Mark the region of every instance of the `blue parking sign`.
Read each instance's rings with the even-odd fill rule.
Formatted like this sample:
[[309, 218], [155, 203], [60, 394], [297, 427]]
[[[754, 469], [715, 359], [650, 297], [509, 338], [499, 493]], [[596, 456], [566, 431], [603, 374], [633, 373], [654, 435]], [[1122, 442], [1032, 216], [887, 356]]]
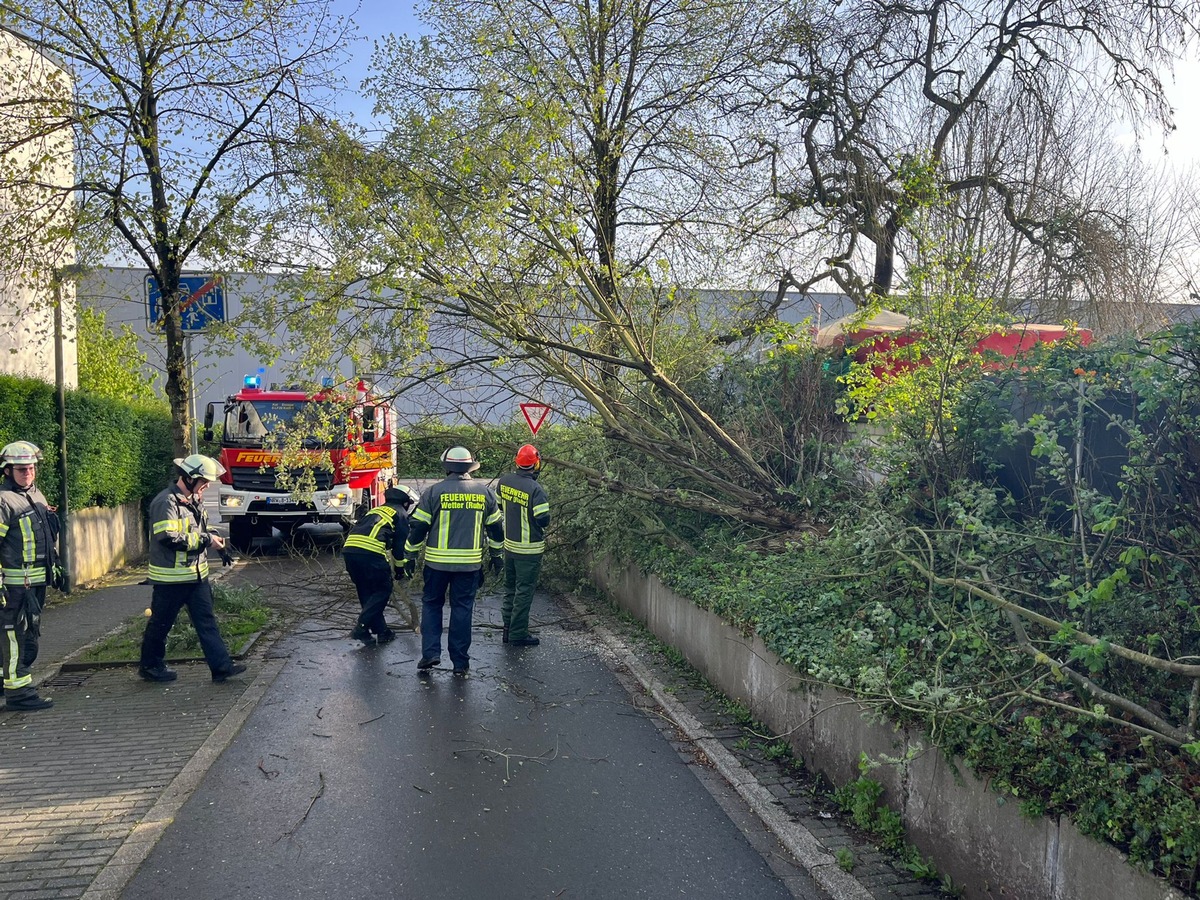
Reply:
[[[201, 332], [214, 323], [220, 323], [226, 320], [223, 278], [221, 275], [192, 273], [181, 276], [178, 293], [182, 330], [186, 332]], [[151, 329], [161, 330], [164, 307], [161, 290], [154, 275], [146, 275], [145, 283], [148, 311], [148, 324]]]

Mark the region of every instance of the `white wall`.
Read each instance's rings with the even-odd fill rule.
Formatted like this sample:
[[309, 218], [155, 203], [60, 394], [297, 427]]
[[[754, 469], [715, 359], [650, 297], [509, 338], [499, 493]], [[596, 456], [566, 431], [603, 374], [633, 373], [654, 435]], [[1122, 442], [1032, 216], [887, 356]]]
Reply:
[[[68, 189], [74, 180], [73, 135], [68, 127], [55, 127], [67, 110], [73, 88], [65, 67], [41, 54], [24, 36], [0, 28], [0, 147], [18, 147], [0, 157], [0, 373], [37, 377], [55, 383], [54, 273], [75, 262], [74, 245], [70, 232], [74, 201]], [[67, 278], [60, 293], [62, 303], [64, 381], [69, 388], [77, 387], [74, 289]]]

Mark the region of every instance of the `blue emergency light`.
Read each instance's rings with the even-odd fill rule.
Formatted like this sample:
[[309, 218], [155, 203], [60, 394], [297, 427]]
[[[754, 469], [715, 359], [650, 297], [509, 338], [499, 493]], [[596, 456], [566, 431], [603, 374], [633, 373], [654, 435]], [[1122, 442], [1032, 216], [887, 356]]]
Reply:
[[244, 378], [244, 388], [250, 390], [257, 390], [261, 388], [261, 375], [246, 375]]

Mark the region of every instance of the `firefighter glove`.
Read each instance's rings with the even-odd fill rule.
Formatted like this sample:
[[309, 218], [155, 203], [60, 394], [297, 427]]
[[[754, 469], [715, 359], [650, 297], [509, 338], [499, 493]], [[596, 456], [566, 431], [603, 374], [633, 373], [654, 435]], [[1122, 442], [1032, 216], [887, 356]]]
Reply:
[[493, 573], [498, 575], [503, 571], [504, 565], [504, 559], [502, 554], [498, 553], [492, 553], [490, 560], [491, 568]]
[[234, 565], [234, 556], [228, 547], [222, 547], [219, 551], [219, 553], [223, 566], [228, 567]]
[[403, 563], [402, 570], [405, 578], [411, 578], [415, 575], [416, 567], [416, 559], [411, 557], [406, 557]]
[[51, 587], [57, 590], [63, 590], [66, 586], [67, 581], [65, 571], [61, 565], [56, 564], [51, 567]]
[[394, 580], [398, 582], [407, 579], [411, 577], [406, 571], [403, 565], [396, 565], [393, 569]]

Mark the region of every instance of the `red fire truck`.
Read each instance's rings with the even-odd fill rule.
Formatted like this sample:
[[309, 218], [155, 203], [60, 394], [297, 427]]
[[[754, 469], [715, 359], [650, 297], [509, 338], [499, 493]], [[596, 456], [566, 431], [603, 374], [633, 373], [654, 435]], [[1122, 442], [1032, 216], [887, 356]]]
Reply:
[[[310, 522], [338, 523], [346, 530], [368, 509], [383, 502], [383, 491], [394, 479], [395, 455], [394, 413], [388, 404], [370, 395], [364, 382], [334, 389], [330, 378], [319, 393], [296, 387], [261, 389], [261, 375], [246, 376], [243, 389], [224, 401], [219, 460], [226, 470], [219, 485], [218, 500], [222, 519], [229, 524], [231, 544], [241, 552], [249, 552], [255, 538], [269, 536], [274, 526], [287, 538], [296, 526]], [[289, 471], [312, 469], [312, 491], [299, 494], [279, 485], [277, 469], [286, 451]], [[216, 403], [207, 404], [203, 438], [212, 440]]]

